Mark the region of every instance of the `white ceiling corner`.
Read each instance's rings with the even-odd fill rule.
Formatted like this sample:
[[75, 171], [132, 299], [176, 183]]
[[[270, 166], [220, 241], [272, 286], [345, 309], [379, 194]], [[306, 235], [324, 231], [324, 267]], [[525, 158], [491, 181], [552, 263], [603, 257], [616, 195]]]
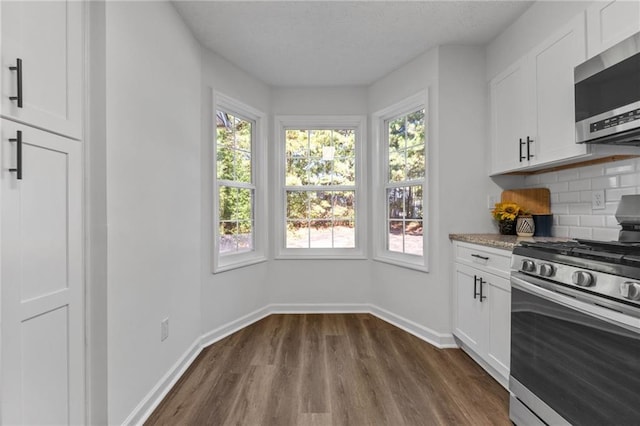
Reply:
[[435, 46], [450, 44], [483, 45], [489, 42], [523, 13], [534, 2], [528, 1], [266, 1], [208, 1], [174, 0], [173, 4], [200, 43], [267, 84], [279, 87], [357, 86], [370, 84]]

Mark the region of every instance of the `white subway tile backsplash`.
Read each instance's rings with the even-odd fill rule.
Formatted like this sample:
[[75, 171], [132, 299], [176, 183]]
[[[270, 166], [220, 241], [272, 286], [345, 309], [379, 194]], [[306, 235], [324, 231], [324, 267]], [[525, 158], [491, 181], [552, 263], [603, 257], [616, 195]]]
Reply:
[[580, 224], [580, 217], [576, 215], [563, 215], [558, 217], [558, 225], [563, 226], [579, 226]]
[[637, 191], [635, 187], [630, 187], [628, 188], [609, 189], [605, 190], [605, 199], [607, 202], [618, 201], [620, 200], [622, 195], [636, 194]]
[[597, 215], [580, 215], [580, 225], [586, 227], [605, 227], [605, 216]]
[[569, 237], [573, 238], [592, 239], [592, 228], [582, 227], [569, 227]]
[[591, 187], [593, 190], [600, 189], [615, 188], [619, 186], [619, 181], [618, 176], [609, 176], [605, 177], [593, 178], [591, 181]]
[[627, 160], [629, 161], [624, 161], [619, 163], [615, 163], [616, 165], [605, 168], [605, 175], [618, 175], [620, 174], [634, 172], [636, 169], [635, 161], [631, 160]]
[[550, 191], [554, 193], [559, 192], [566, 192], [569, 190], [569, 186], [568, 182], [560, 182], [556, 183], [553, 183], [548, 185]]
[[579, 177], [582, 179], [591, 178], [599, 176], [602, 176], [604, 173], [604, 169], [602, 165], [592, 165], [594, 166], [590, 166], [582, 168], [578, 170]]
[[618, 240], [618, 229], [602, 228], [593, 228], [592, 238], [595, 240], [602, 241], [613, 241]]
[[[601, 240], [616, 240], [620, 228], [614, 216], [622, 195], [631, 194], [640, 194], [640, 158], [611, 163], [599, 164], [578, 168], [527, 176], [524, 180], [524, 187], [547, 187], [550, 191], [551, 211], [554, 216], [553, 220], [552, 235], [559, 237], [581, 238]], [[605, 208], [592, 210], [592, 192], [596, 190], [605, 190]]]
[[562, 237], [566, 238], [569, 237], [569, 228], [564, 226], [553, 226], [552, 229], [552, 235], [556, 237]]
[[568, 207], [568, 213], [571, 214], [592, 214], [592, 208], [590, 202], [589, 204], [585, 203], [582, 203], [578, 204], [569, 204]]
[[563, 193], [559, 193], [558, 201], [562, 203], [575, 203], [580, 202], [581, 198], [580, 197], [580, 192], [565, 192]]
[[570, 181], [569, 184], [569, 190], [572, 191], [577, 191], [590, 190], [591, 188], [591, 181], [587, 179], [583, 179], [585, 180], [580, 180]]

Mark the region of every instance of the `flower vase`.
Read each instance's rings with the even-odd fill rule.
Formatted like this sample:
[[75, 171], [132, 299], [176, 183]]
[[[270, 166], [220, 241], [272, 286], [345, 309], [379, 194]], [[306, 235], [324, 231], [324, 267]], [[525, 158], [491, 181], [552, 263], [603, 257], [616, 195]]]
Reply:
[[499, 228], [500, 234], [505, 235], [516, 235], [516, 220], [513, 220], [503, 219], [498, 222], [499, 224]]
[[516, 231], [518, 236], [530, 237], [534, 235], [535, 227], [533, 217], [529, 215], [522, 215], [517, 217]]

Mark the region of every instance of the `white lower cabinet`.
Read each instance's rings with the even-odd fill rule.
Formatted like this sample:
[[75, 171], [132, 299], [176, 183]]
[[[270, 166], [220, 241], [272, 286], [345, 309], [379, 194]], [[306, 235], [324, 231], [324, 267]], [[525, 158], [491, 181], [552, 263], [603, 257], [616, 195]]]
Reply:
[[453, 333], [461, 347], [502, 385], [508, 388], [510, 348], [510, 320], [511, 294], [508, 267], [497, 271], [494, 264], [508, 265], [511, 253], [505, 250], [493, 249], [468, 243], [454, 242], [455, 260], [453, 271]]

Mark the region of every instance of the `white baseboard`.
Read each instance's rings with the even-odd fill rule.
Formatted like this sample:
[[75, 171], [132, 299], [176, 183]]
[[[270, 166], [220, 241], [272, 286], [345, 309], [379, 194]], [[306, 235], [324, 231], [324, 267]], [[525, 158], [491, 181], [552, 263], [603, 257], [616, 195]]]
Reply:
[[310, 304], [272, 304], [267, 307], [271, 314], [294, 314], [317, 313], [370, 313], [370, 306], [366, 304], [314, 304], [308, 303]]
[[369, 313], [439, 348], [458, 348], [452, 334], [438, 333], [428, 328], [376, 306], [368, 304], [271, 304], [221, 326], [201, 336], [172, 367], [136, 407], [123, 423], [125, 425], [142, 425], [159, 405], [171, 389], [204, 348], [262, 319], [272, 314], [339, 313]]
[[439, 333], [421, 325], [411, 320], [404, 318], [384, 309], [374, 305], [370, 305], [370, 313], [375, 316], [423, 340], [441, 349], [448, 348], [457, 348], [457, 345], [452, 334]]
[[170, 369], [136, 407], [124, 421], [122, 425], [142, 425], [153, 412], [199, 354], [202, 349], [199, 338], [185, 353]]

